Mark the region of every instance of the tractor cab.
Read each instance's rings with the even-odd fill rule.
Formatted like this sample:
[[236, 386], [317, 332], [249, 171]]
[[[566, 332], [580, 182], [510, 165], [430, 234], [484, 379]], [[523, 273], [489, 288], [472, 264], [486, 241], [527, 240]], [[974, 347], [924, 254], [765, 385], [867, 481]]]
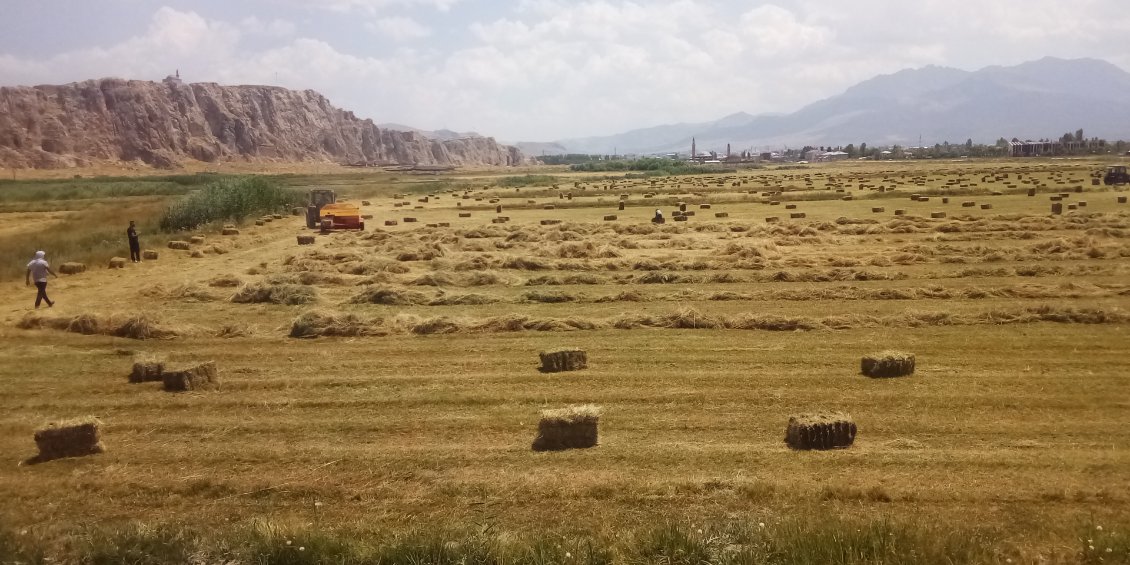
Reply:
[[321, 212], [323, 207], [327, 205], [336, 203], [336, 194], [333, 190], [327, 189], [310, 189], [308, 196], [308, 200], [306, 214], [306, 219], [307, 227], [311, 229], [320, 227], [321, 223]]
[[1104, 184], [1108, 185], [1125, 184], [1130, 183], [1130, 173], [1128, 173], [1126, 166], [1109, 166], [1103, 180]]

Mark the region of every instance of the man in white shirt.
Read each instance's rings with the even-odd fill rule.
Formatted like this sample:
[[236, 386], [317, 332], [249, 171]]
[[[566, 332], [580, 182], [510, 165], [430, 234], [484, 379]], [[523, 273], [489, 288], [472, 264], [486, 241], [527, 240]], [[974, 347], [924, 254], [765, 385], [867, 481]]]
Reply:
[[50, 308], [55, 303], [47, 297], [46, 290], [48, 278], [48, 274], [58, 278], [58, 276], [49, 266], [46, 260], [44, 251], [37, 251], [33, 260], [28, 263], [25, 279], [25, 284], [30, 286], [32, 278], [34, 279], [38, 292], [35, 304], [35, 308], [39, 308], [41, 301], [45, 301]]

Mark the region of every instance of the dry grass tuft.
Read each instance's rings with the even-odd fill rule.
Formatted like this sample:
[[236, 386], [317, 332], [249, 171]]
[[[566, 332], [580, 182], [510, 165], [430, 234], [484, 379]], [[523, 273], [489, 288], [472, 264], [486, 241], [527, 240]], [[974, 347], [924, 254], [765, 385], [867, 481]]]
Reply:
[[51, 329], [87, 335], [106, 335], [140, 340], [153, 339], [172, 339], [183, 333], [175, 329], [159, 325], [154, 319], [145, 314], [137, 314], [106, 316], [90, 314], [82, 314], [71, 317], [59, 316], [49, 316], [36, 313], [28, 313], [16, 324], [19, 329]]

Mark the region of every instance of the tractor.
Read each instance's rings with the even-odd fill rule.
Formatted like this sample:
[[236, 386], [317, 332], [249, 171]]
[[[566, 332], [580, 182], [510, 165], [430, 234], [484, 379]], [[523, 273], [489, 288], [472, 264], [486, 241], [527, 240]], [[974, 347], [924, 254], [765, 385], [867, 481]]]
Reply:
[[311, 189], [309, 193], [306, 211], [306, 219], [307, 227], [312, 229], [319, 228], [324, 232], [335, 230], [346, 230], [353, 229], [364, 230], [364, 222], [361, 218], [360, 209], [355, 205], [348, 203], [337, 203], [336, 198], [336, 193], [329, 189]]
[[1104, 185], [1117, 185], [1130, 183], [1130, 173], [1127, 172], [1127, 166], [1109, 166], [1103, 178]]

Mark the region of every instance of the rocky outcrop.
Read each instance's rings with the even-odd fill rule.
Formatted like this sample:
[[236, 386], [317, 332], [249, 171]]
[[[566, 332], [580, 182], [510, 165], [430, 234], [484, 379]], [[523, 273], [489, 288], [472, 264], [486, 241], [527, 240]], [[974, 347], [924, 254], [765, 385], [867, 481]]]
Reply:
[[0, 87], [0, 166], [19, 168], [58, 168], [80, 166], [102, 161], [140, 161], [159, 168], [170, 168], [188, 160], [208, 162], [238, 161], [291, 162], [312, 161], [375, 165], [519, 165], [523, 159], [520, 150], [483, 137], [447, 140], [430, 139], [420, 134], [378, 128], [371, 120], [358, 118], [351, 112], [335, 108], [324, 96], [311, 90], [298, 91], [266, 86], [223, 86], [213, 83], [186, 84], [172, 77], [160, 82], [102, 79], [56, 86]]

